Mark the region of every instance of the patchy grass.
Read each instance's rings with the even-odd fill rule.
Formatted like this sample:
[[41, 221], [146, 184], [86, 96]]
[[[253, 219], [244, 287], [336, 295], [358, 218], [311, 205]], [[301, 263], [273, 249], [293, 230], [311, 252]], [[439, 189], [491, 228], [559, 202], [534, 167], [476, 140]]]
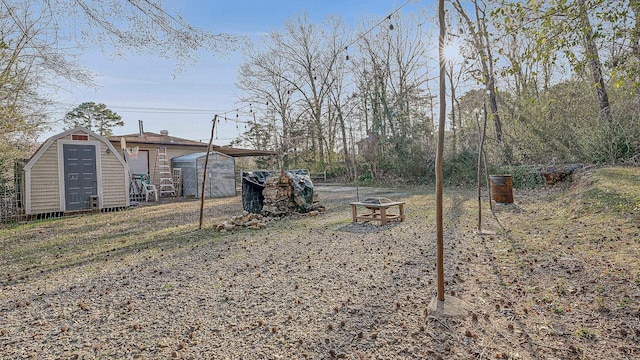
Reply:
[[109, 260], [123, 260], [128, 257], [134, 257], [142, 252], [159, 252], [188, 246], [204, 242], [214, 241], [223, 235], [211, 230], [211, 224], [230, 213], [230, 208], [237, 209], [237, 202], [227, 199], [215, 201], [208, 201], [205, 210], [204, 231], [197, 231], [199, 215], [199, 203], [195, 201], [177, 203], [158, 206], [145, 206], [118, 212], [67, 217], [33, 222], [0, 230], [2, 249], [0, 253], [0, 265], [7, 274], [20, 274], [19, 279], [38, 274], [48, 274], [62, 269], [83, 266]]
[[574, 207], [573, 211], [583, 214], [607, 212], [616, 214], [616, 216], [629, 217], [636, 219], [640, 219], [640, 174], [637, 168], [603, 168], [584, 175], [578, 182], [574, 189], [570, 193], [563, 197], [563, 200], [570, 200]]
[[[566, 356], [586, 356], [590, 358], [623, 358], [629, 354], [638, 354], [639, 347], [628, 340], [631, 331], [626, 324], [640, 314], [638, 286], [640, 275], [640, 168], [605, 168], [594, 170], [581, 176], [566, 190], [549, 189], [548, 197], [543, 193], [522, 195], [516, 210], [498, 212], [497, 217], [505, 225], [504, 234], [510, 244], [505, 256], [496, 258], [498, 268], [505, 270], [500, 273], [508, 279], [505, 283], [520, 289], [520, 296], [514, 297], [516, 303], [523, 304], [524, 315], [532, 322], [550, 321], [562, 326], [554, 327], [556, 334], [560, 327], [567, 340], [556, 342], [568, 350]], [[592, 343], [607, 336], [608, 351], [594, 353]], [[534, 295], [528, 289], [547, 289], [543, 296]], [[622, 351], [615, 355], [609, 352], [614, 346]], [[635, 328], [636, 340], [640, 335], [640, 328]]]
[[[65, 319], [69, 312], [82, 318], [118, 302], [124, 319], [133, 314], [141, 315], [127, 324], [101, 319], [101, 327], [87, 326], [90, 332], [102, 327], [133, 341], [147, 338], [133, 350], [151, 358], [171, 357], [171, 350], [184, 357], [223, 354], [214, 349], [238, 347], [261, 335], [258, 345], [269, 356], [323, 358], [339, 356], [328, 346], [340, 345], [348, 358], [511, 359], [636, 358], [640, 352], [640, 168], [603, 168], [582, 174], [571, 186], [514, 191], [515, 205], [497, 205], [493, 214], [485, 200], [482, 205], [482, 228], [496, 234], [477, 236], [478, 205], [475, 191], [445, 190], [444, 211], [446, 296], [455, 296], [470, 304], [467, 316], [459, 319], [436, 319], [423, 311], [435, 291], [435, 195], [432, 189], [391, 190], [360, 188], [360, 196], [377, 194], [406, 202], [406, 222], [385, 227], [352, 225], [349, 202], [355, 199], [354, 189], [334, 187], [324, 190], [319, 196], [329, 211], [316, 217], [302, 217], [270, 222], [267, 229], [219, 233], [211, 229], [218, 222], [241, 212], [239, 197], [205, 203], [204, 230], [197, 230], [199, 203], [187, 202], [141, 207], [122, 212], [41, 221], [0, 229], [0, 305], [15, 325], [0, 325], [0, 346], [13, 346], [18, 340], [9, 335], [40, 325], [56, 336], [70, 333]], [[167, 328], [144, 326], [147, 315], [158, 321], [172, 315], [165, 307], [190, 301]], [[43, 323], [39, 312], [56, 310], [50, 306], [64, 295], [71, 307]], [[172, 336], [183, 340], [170, 346], [155, 338]], [[29, 306], [34, 309], [31, 322], [20, 322]], [[258, 305], [268, 309], [255, 318], [252, 310]], [[187, 334], [170, 335], [172, 328], [189, 329]], [[64, 349], [65, 340], [53, 338], [51, 344]], [[303, 343], [290, 334], [306, 333]], [[215, 325], [231, 318], [234, 325]], [[145, 295], [154, 294], [139, 301], [132, 294]], [[188, 313], [199, 322], [187, 323]], [[215, 311], [229, 311], [217, 319]], [[90, 340], [96, 334], [88, 333], [81, 336]], [[108, 346], [118, 339], [112, 339], [99, 346]], [[73, 324], [93, 324], [75, 319]], [[111, 351], [125, 354], [115, 346]]]

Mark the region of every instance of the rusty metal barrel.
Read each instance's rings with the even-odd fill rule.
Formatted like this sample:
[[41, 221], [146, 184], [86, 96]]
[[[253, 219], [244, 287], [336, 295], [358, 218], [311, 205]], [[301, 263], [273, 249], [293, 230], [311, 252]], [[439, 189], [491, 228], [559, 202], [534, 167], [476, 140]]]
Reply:
[[500, 175], [490, 175], [491, 189], [492, 198], [495, 202], [500, 203], [513, 203], [513, 189], [512, 176], [507, 174]]

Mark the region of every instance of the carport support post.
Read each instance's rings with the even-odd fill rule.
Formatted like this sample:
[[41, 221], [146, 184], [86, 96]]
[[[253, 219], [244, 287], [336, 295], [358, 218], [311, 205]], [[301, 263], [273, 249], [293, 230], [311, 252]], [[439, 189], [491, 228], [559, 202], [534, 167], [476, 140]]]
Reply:
[[[217, 120], [217, 115], [214, 115], [214, 118], [212, 122], [212, 126], [210, 139], [208, 145], [203, 172], [203, 178], [201, 194], [200, 210], [199, 223], [199, 229], [202, 229], [203, 217], [204, 200], [205, 194], [205, 188], [207, 172], [208, 160], [211, 148], [214, 135], [215, 127]], [[196, 172], [197, 170], [197, 160], [196, 162]]]

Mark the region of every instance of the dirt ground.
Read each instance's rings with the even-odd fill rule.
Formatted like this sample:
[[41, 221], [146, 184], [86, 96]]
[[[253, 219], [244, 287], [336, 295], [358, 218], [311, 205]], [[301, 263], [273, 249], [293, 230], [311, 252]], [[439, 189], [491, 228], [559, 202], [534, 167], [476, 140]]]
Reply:
[[[462, 317], [443, 316], [427, 310], [436, 293], [435, 248], [435, 196], [432, 188], [387, 189], [317, 186], [320, 201], [327, 207], [319, 216], [296, 216], [269, 222], [266, 229], [220, 233], [212, 230], [217, 223], [241, 212], [240, 197], [206, 201], [204, 228], [198, 231], [198, 205], [193, 201], [143, 206], [124, 211], [35, 222], [0, 228], [0, 359], [75, 359], [112, 358], [135, 359], [162, 358], [195, 359], [640, 359], [640, 210], [640, 178], [633, 172], [630, 191], [606, 182], [627, 173], [585, 175], [576, 184], [531, 191], [514, 191], [515, 204], [496, 204], [494, 215], [484, 200], [482, 230], [495, 234], [479, 236], [477, 194], [472, 190], [445, 190], [445, 298], [462, 300]], [[406, 221], [383, 226], [351, 222], [350, 201], [376, 195], [406, 202]]]

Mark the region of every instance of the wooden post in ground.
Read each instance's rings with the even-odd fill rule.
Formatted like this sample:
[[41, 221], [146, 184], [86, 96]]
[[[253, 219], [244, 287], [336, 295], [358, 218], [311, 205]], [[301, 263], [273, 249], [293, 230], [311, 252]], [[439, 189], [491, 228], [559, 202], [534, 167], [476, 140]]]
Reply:
[[[200, 209], [199, 224], [199, 229], [202, 229], [203, 217], [203, 212], [205, 192], [206, 176], [207, 169], [208, 163], [208, 159], [210, 152], [214, 135], [215, 127], [217, 120], [217, 115], [215, 115], [213, 120], [210, 139], [208, 145], [205, 161], [203, 172], [203, 177], [201, 195]], [[196, 164], [196, 171], [197, 169], [197, 162]]]
[[437, 300], [441, 302], [445, 300], [444, 294], [445, 290], [444, 285], [444, 259], [443, 222], [443, 174], [442, 165], [446, 111], [446, 94], [445, 73], [444, 39], [446, 33], [444, 0], [439, 0], [438, 7], [439, 29], [439, 114], [438, 142], [436, 157], [436, 200], [437, 242]]
[[440, 94], [439, 93], [440, 104], [438, 138], [438, 144], [436, 156], [436, 201], [437, 235], [437, 252], [436, 256], [437, 266], [437, 297], [433, 300], [429, 306], [430, 310], [437, 314], [448, 316], [464, 316], [468, 311], [468, 305], [464, 302], [452, 296], [448, 297], [445, 303], [444, 270], [443, 207], [443, 178], [442, 165], [444, 138], [444, 131], [446, 114], [445, 69], [444, 44], [444, 39], [446, 31], [445, 22], [444, 0], [439, 0], [438, 7], [438, 13], [440, 28], [439, 36]]
[[[486, 181], [488, 189], [488, 194], [489, 194], [488, 198], [489, 200], [490, 208], [493, 212], [493, 205], [491, 189], [490, 183], [490, 179], [487, 160], [486, 151], [482, 151], [485, 173]], [[487, 110], [486, 99], [483, 104], [484, 122], [485, 130], [485, 134], [486, 132], [486, 125], [488, 121], [488, 115]]]
[[[479, 114], [476, 113], [476, 120], [478, 124], [480, 140], [479, 138], [479, 147], [477, 169], [477, 185], [478, 207], [478, 225], [477, 230], [480, 235], [482, 232], [482, 206], [481, 195], [482, 197], [481, 188], [481, 177], [482, 171], [481, 171], [483, 159], [484, 146], [486, 131], [487, 124], [486, 117], [481, 131], [480, 132]], [[491, 184], [487, 183], [487, 187]], [[486, 111], [486, 105], [484, 109]]]

